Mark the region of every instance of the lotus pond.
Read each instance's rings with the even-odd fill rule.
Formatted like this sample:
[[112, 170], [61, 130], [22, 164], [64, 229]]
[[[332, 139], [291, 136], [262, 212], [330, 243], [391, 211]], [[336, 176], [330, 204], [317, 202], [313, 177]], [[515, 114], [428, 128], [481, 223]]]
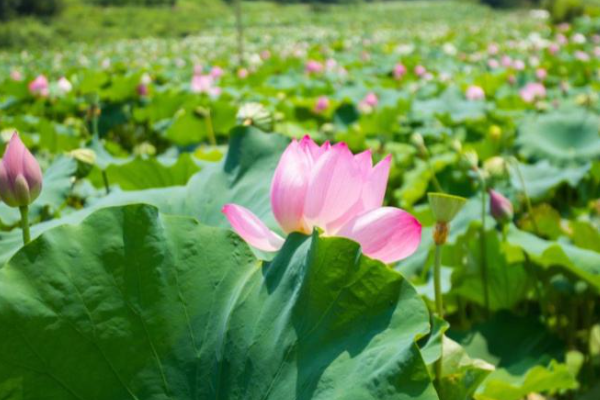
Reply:
[[587, 19], [553, 27], [541, 11], [498, 12], [463, 2], [415, 2], [314, 9], [296, 5], [278, 9], [261, 3], [245, 4], [244, 52], [240, 63], [233, 16], [221, 19], [199, 35], [180, 39], [143, 39], [33, 51], [0, 52], [0, 139], [5, 153], [0, 170], [0, 400], [299, 399], [531, 400], [600, 398], [600, 152], [598, 89], [600, 85], [600, 20]]

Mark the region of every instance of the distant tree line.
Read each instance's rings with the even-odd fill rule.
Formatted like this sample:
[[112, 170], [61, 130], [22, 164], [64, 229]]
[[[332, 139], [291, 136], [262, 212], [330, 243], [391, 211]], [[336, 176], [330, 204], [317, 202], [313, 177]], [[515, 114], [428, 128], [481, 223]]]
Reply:
[[[61, 11], [65, 5], [65, 0], [0, 0], [0, 20], [7, 20], [21, 15], [28, 16], [26, 15], [45, 17], [54, 15]], [[174, 6], [178, 0], [80, 0], [88, 3], [103, 6], [128, 6], [132, 5], [145, 6]]]

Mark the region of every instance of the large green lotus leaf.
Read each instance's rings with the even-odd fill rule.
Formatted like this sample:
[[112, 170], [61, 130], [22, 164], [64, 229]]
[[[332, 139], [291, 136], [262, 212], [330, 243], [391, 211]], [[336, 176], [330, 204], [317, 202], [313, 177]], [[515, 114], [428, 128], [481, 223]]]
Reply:
[[[231, 134], [231, 139], [227, 157], [219, 163], [207, 163], [205, 167], [191, 178], [186, 186], [182, 186], [134, 191], [114, 191], [83, 209], [59, 219], [55, 219], [32, 226], [31, 235], [35, 237], [50, 228], [67, 223], [77, 223], [95, 211], [102, 208], [143, 202], [157, 207], [164, 213], [192, 216], [209, 225], [226, 227], [230, 226], [220, 211], [225, 203], [237, 203], [250, 209], [273, 229], [278, 229], [271, 211], [269, 193], [272, 176], [281, 154], [289, 141], [282, 136], [263, 133], [255, 128], [248, 127], [234, 129]], [[22, 246], [21, 232], [18, 228], [8, 233], [0, 233], [0, 266]]]
[[494, 371], [494, 366], [480, 359], [472, 359], [460, 345], [454, 341], [444, 336], [443, 339], [443, 348], [442, 377], [440, 381], [439, 390], [441, 399], [446, 400], [471, 400], [474, 394], [489, 374]]
[[292, 235], [273, 262], [261, 266], [247, 247], [232, 231], [202, 225], [192, 218], [160, 214], [156, 208], [144, 204], [99, 210], [77, 226], [65, 225], [47, 232], [19, 251], [0, 272], [0, 390], [0, 396], [25, 400], [54, 399], [92, 399], [101, 400], [138, 399], [394, 399], [433, 400], [438, 399], [415, 340], [427, 333], [429, 326], [428, 310], [411, 285], [403, 277], [380, 262], [361, 256], [359, 245], [347, 239]]
[[588, 282], [598, 290], [600, 287], [600, 254], [594, 251], [580, 248], [570, 244], [554, 241], [548, 241], [540, 238], [534, 235], [523, 231], [511, 225], [509, 230], [507, 239], [510, 244], [521, 251], [527, 253], [530, 258], [535, 262], [545, 267], [562, 266], [572, 273]]
[[[59, 157], [44, 171], [43, 178], [43, 185], [41, 194], [30, 207], [30, 219], [35, 220], [45, 211], [50, 214], [54, 213], [63, 205], [72, 186], [72, 180], [77, 168], [77, 164], [74, 159], [67, 157]], [[19, 223], [20, 219], [20, 214], [18, 208], [11, 208], [4, 203], [0, 203], [0, 219], [3, 225], [11, 226]]]
[[600, 149], [599, 120], [594, 114], [581, 110], [562, 110], [548, 114], [527, 118], [520, 126], [517, 142], [521, 147], [522, 152], [527, 156], [542, 159], [547, 158], [557, 163], [562, 164], [591, 161], [600, 157]]
[[[136, 158], [124, 164], [120, 165], [111, 164], [105, 170], [110, 186], [115, 184], [124, 190], [138, 190], [173, 186], [184, 185], [188, 182], [189, 178], [199, 171], [200, 167], [189, 153], [184, 153], [174, 160], [165, 160], [153, 158], [144, 159], [140, 158]], [[97, 187], [103, 187], [104, 184], [102, 175], [100, 170], [96, 169], [87, 177]]]
[[552, 392], [576, 387], [577, 381], [565, 364], [559, 363], [565, 351], [563, 344], [540, 323], [531, 317], [517, 317], [507, 313], [498, 313], [491, 320], [468, 331], [451, 331], [447, 334], [464, 347], [470, 357], [481, 359], [496, 366], [496, 370], [487, 377], [474, 397], [479, 400], [518, 400], [533, 392]]
[[567, 184], [572, 187], [576, 187], [585, 176], [590, 169], [590, 164], [583, 165], [578, 167], [563, 167], [559, 168], [552, 165], [545, 159], [534, 164], [527, 164], [519, 163], [518, 170], [513, 166], [509, 167], [511, 183], [517, 190], [522, 190], [521, 176], [523, 178], [528, 195], [533, 199], [536, 200], [551, 196], [554, 190], [564, 184]]

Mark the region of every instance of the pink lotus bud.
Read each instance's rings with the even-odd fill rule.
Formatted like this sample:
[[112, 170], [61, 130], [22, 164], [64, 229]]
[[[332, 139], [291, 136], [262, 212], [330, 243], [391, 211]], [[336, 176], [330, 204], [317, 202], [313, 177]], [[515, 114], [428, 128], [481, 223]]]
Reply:
[[425, 75], [427, 72], [426, 68], [424, 66], [420, 65], [419, 65], [415, 67], [414, 72], [417, 76], [421, 77]]
[[474, 85], [470, 86], [469, 86], [466, 92], [466, 98], [471, 101], [485, 100], [485, 93], [484, 91], [481, 87]]
[[16, 70], [12, 70], [10, 74], [11, 79], [14, 81], [20, 81], [24, 78], [23, 77], [20, 71]]
[[551, 43], [548, 48], [548, 51], [553, 55], [554, 55], [560, 51], [560, 45], [556, 43]]
[[337, 61], [334, 59], [330, 58], [326, 60], [325, 67], [327, 70], [328, 71], [333, 71], [335, 70], [337, 66]]
[[494, 55], [498, 53], [499, 49], [497, 44], [493, 43], [491, 43], [488, 47], [488, 49], [487, 50], [490, 55]]
[[493, 69], [497, 69], [500, 65], [498, 61], [497, 60], [492, 58], [488, 60], [488, 64], [489, 68]]
[[247, 77], [249, 74], [248, 70], [245, 68], [240, 68], [237, 72], [237, 74], [238, 78], [243, 79], [247, 78]]
[[506, 68], [508, 68], [512, 67], [513, 62], [511, 57], [506, 55], [502, 57], [501, 62], [502, 66]]
[[547, 72], [544, 68], [540, 68], [536, 70], [536, 77], [540, 80], [545, 80], [547, 76]]
[[194, 75], [198, 75], [202, 74], [203, 70], [203, 66], [200, 64], [196, 64], [195, 66], [194, 64], [193, 73]]
[[140, 97], [143, 97], [148, 96], [149, 92], [148, 86], [142, 83], [143, 84], [139, 84], [136, 89], [137, 93]]
[[38, 75], [34, 80], [29, 83], [29, 89], [30, 93], [34, 95], [43, 97], [47, 97], [49, 93], [49, 84], [47, 78], [43, 75]]
[[372, 92], [371, 92], [367, 94], [363, 100], [364, 103], [368, 106], [372, 107], [376, 107], [378, 103], [378, 98], [376, 94]]
[[401, 63], [397, 64], [396, 64], [393, 70], [393, 76], [395, 80], [399, 80], [406, 74], [407, 70], [405, 66]]
[[513, 217], [514, 212], [512, 204], [508, 199], [498, 192], [493, 190], [489, 190], [490, 200], [490, 210], [491, 214], [497, 222], [504, 223], [511, 221]]
[[323, 64], [317, 61], [313, 60], [309, 60], [305, 65], [305, 69], [306, 73], [311, 74], [317, 74], [323, 72], [324, 69]]
[[13, 207], [29, 206], [40, 194], [42, 187], [42, 173], [39, 165], [34, 157], [25, 146], [20, 139], [16, 131], [7, 146], [5, 151], [4, 156], [0, 162], [0, 197], [8, 206]]
[[315, 103], [314, 111], [318, 113], [322, 112], [329, 108], [330, 104], [330, 103], [329, 99], [325, 96], [320, 96], [317, 100], [316, 105]]
[[271, 54], [269, 50], [264, 50], [260, 53], [260, 57], [262, 60], [266, 60], [270, 58], [271, 58]]

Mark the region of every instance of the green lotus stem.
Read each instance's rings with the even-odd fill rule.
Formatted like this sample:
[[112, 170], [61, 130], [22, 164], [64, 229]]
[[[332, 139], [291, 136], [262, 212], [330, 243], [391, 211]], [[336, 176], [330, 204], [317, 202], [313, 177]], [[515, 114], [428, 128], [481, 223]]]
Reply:
[[443, 304], [443, 300], [441, 286], [441, 245], [436, 245], [435, 250], [434, 273], [434, 285], [435, 295], [436, 311], [439, 317], [442, 318], [444, 317]]
[[102, 176], [105, 189], [106, 193], [106, 195], [110, 194], [110, 189], [109, 182], [106, 170], [102, 170]]
[[484, 298], [485, 317], [489, 317], [490, 310], [489, 299], [488, 276], [486, 241], [485, 235], [486, 227], [485, 223], [486, 217], [486, 184], [485, 179], [480, 171], [479, 174], [481, 185], [481, 228], [480, 235], [481, 271], [481, 276]]
[[211, 114], [210, 109], [207, 109], [206, 112], [205, 120], [208, 138], [210, 143], [213, 147], [217, 145], [216, 138], [214, 131]]
[[430, 158], [428, 154], [426, 157], [426, 161], [429, 167], [432, 176], [432, 180], [435, 188], [437, 192], [444, 193], [444, 191], [441, 186], [438, 180], [434, 169], [430, 161]]
[[20, 206], [19, 209], [21, 216], [21, 224], [23, 240], [24, 245], [27, 245], [30, 241], [30, 232], [28, 214], [28, 206]]
[[234, 0], [235, 19], [236, 23], [237, 39], [238, 63], [241, 68], [244, 64], [244, 33], [242, 15], [241, 0]]
[[518, 162], [513, 156], [511, 159], [511, 161], [514, 167], [520, 182], [523, 195], [524, 195], [527, 209], [530, 216], [533, 227], [535, 233], [539, 236], [540, 234], [535, 218], [532, 207], [531, 201], [527, 191], [525, 182], [519, 167]]

